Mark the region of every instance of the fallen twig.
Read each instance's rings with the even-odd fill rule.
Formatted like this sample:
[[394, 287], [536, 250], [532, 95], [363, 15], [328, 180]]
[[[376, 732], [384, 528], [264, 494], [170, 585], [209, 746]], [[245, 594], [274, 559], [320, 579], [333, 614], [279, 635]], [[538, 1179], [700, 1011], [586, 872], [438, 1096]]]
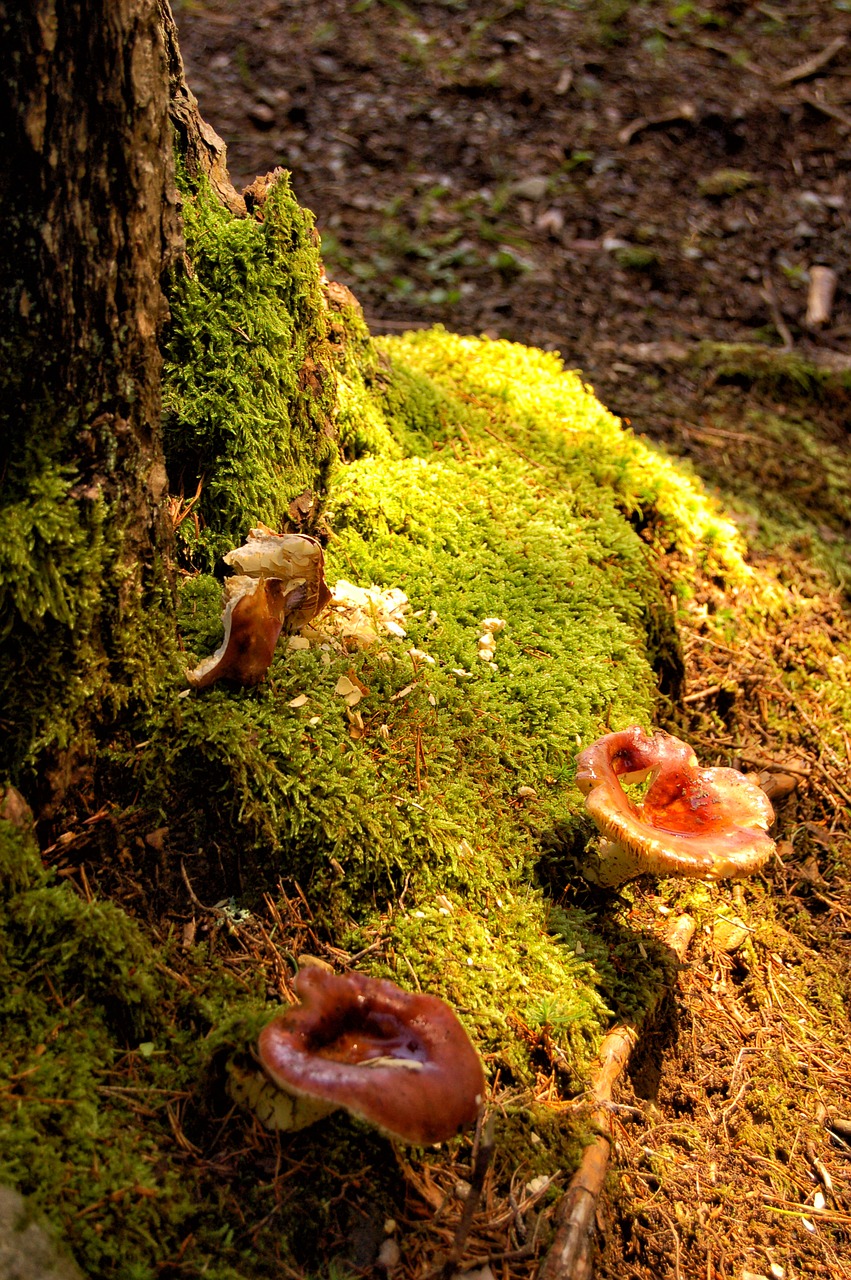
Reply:
[[182, 496], [174, 496], [167, 501], [172, 521], [172, 526], [175, 531], [190, 514], [194, 506], [201, 496], [205, 476], [202, 474], [199, 478], [195, 494], [191, 499], [187, 500]]
[[658, 116], [650, 117], [640, 117], [635, 119], [621, 129], [618, 134], [618, 141], [623, 145], [628, 145], [636, 135], [647, 129], [652, 129], [683, 121], [693, 123], [698, 115], [695, 106], [690, 103], [683, 103], [674, 110]]
[[682, 701], [685, 704], [706, 700], [705, 699], [722, 691], [724, 686], [720, 684], [719, 684], [693, 692], [683, 697]]
[[803, 86], [799, 86], [797, 90], [797, 97], [803, 102], [822, 114], [837, 121], [847, 129], [851, 129], [851, 115], [826, 100], [815, 91], [810, 90]]
[[774, 286], [768, 273], [764, 273], [762, 281], [763, 287], [760, 293], [768, 305], [773, 323], [779, 335], [783, 341], [783, 349], [790, 352], [795, 345], [791, 332], [785, 322], [782, 315]]
[[692, 41], [696, 45], [722, 55], [738, 68], [742, 68], [759, 77], [766, 77], [768, 73], [761, 67], [753, 62], [744, 50], [730, 47], [718, 40], [708, 36], [701, 36]]
[[[591, 1077], [592, 1122], [599, 1132], [585, 1149], [579, 1166], [559, 1206], [556, 1236], [539, 1273], [538, 1280], [591, 1280], [593, 1272], [593, 1248], [597, 1205], [604, 1184], [613, 1138], [609, 1106], [614, 1085], [625, 1067], [638, 1036], [638, 1030], [628, 1023], [610, 1032], [602, 1042], [596, 1065]], [[682, 961], [695, 930], [695, 922], [689, 915], [681, 915], [673, 921], [666, 932], [665, 941]]]
[[836, 38], [821, 51], [783, 73], [773, 81], [776, 86], [791, 84], [799, 80], [805, 79], [814, 74], [829, 62], [847, 43], [847, 37], [841, 36]]
[[453, 1242], [445, 1261], [436, 1274], [443, 1280], [448, 1280], [457, 1270], [472, 1223], [474, 1215], [481, 1199], [485, 1177], [492, 1158], [494, 1146], [494, 1114], [480, 1122], [479, 1140], [470, 1181], [470, 1185]]
[[180, 867], [182, 877], [192, 903], [201, 910], [208, 913], [216, 915], [220, 915], [224, 914], [221, 908], [207, 906], [200, 901], [195, 893], [188, 876], [183, 859], [181, 859]]

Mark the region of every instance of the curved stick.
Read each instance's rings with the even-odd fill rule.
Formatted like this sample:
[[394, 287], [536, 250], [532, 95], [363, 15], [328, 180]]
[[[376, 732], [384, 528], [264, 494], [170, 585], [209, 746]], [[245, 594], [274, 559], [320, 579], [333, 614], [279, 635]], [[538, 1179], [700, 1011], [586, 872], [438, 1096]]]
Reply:
[[[593, 1254], [597, 1207], [604, 1183], [613, 1140], [610, 1107], [614, 1086], [627, 1063], [639, 1034], [634, 1026], [626, 1024], [613, 1029], [603, 1040], [595, 1067], [591, 1074], [590, 1092], [592, 1103], [591, 1120], [599, 1133], [585, 1149], [579, 1165], [558, 1207], [558, 1225], [553, 1243], [538, 1274], [538, 1280], [591, 1280], [593, 1273]], [[682, 962], [696, 927], [694, 919], [685, 914], [676, 918], [666, 931], [665, 942]]]

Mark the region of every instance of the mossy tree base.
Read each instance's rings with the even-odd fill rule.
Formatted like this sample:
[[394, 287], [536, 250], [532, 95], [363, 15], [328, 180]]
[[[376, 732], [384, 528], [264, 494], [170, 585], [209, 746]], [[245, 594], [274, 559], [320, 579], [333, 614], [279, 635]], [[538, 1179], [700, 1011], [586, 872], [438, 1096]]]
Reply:
[[[280, 648], [264, 686], [189, 691], [182, 670], [219, 643], [221, 585], [209, 574], [186, 575], [179, 595], [182, 644], [147, 711], [104, 741], [98, 758], [103, 798], [124, 804], [85, 840], [90, 903], [38, 872], [26, 834], [10, 832], [9, 861], [18, 879], [6, 903], [10, 1073], [31, 1082], [8, 1101], [19, 1132], [0, 1169], [58, 1221], [90, 1275], [105, 1275], [116, 1262], [145, 1276], [177, 1257], [215, 1277], [273, 1275], [281, 1257], [316, 1257], [317, 1230], [345, 1231], [338, 1204], [356, 1145], [369, 1170], [365, 1194], [388, 1218], [401, 1211], [397, 1170], [388, 1144], [337, 1117], [291, 1140], [285, 1159], [312, 1169], [309, 1189], [292, 1182], [270, 1217], [267, 1138], [237, 1157], [230, 1136], [253, 1132], [249, 1119], [229, 1119], [227, 1181], [214, 1192], [203, 1159], [183, 1162], [220, 1141], [227, 1112], [221, 1070], [229, 1054], [245, 1054], [285, 985], [262, 967], [235, 982], [231, 948], [272, 929], [272, 955], [328, 947], [367, 971], [441, 994], [454, 1004], [484, 1056], [491, 1078], [513, 1086], [516, 1101], [499, 1121], [497, 1177], [510, 1181], [519, 1161], [531, 1176], [574, 1165], [584, 1130], [535, 1100], [542, 1070], [566, 1094], [581, 1089], [588, 1063], [612, 1015], [639, 1020], [669, 977], [663, 953], [597, 914], [605, 898], [568, 892], [588, 830], [571, 778], [577, 745], [610, 728], [653, 719], [658, 669], [678, 670], [676, 641], [657, 567], [669, 545], [734, 580], [748, 578], [737, 537], [693, 483], [627, 433], [555, 358], [507, 344], [458, 339], [440, 330], [372, 347], [352, 301], [339, 297], [316, 317], [316, 339], [337, 338], [341, 447], [327, 500], [329, 577], [402, 588], [410, 599], [406, 636], [349, 652], [317, 631], [308, 649]], [[278, 291], [282, 258], [261, 257], [295, 212], [283, 182], [260, 222], [229, 223], [202, 196], [193, 213], [225, 261], [243, 238], [256, 254], [257, 283]], [[225, 546], [233, 526], [254, 521], [252, 485], [266, 466], [267, 423], [245, 417], [240, 462], [247, 474], [226, 505], [212, 505], [188, 551]], [[189, 272], [172, 294], [176, 343], [191, 323], [200, 342], [198, 291]], [[177, 424], [192, 409], [174, 348], [165, 392]], [[231, 440], [210, 432], [206, 467], [225, 491]], [[483, 618], [503, 617], [492, 666], [476, 652]], [[355, 725], [335, 687], [349, 673], [366, 690]], [[282, 367], [278, 329], [254, 335], [269, 366]], [[52, 921], [65, 919], [76, 943], [70, 952], [53, 946]], [[229, 345], [220, 378], [245, 370], [242, 347]], [[188, 914], [201, 913], [203, 944], [182, 941]], [[109, 1144], [110, 1161], [93, 1160], [93, 1131]], [[292, 490], [266, 476], [264, 486], [283, 505]], [[211, 257], [193, 279], [212, 279], [225, 268]], [[113, 892], [142, 922], [96, 896]], [[30, 938], [41, 938], [42, 964], [33, 969]], [[174, 1117], [189, 1147], [174, 1145]], [[64, 1017], [62, 1034], [52, 1036], [51, 1017]], [[28, 1169], [27, 1152], [38, 1146], [42, 1158]]]
[[[631, 889], [620, 902], [583, 886], [577, 867], [591, 833], [572, 779], [577, 749], [605, 731], [655, 720], [661, 687], [675, 696], [683, 670], [670, 599], [688, 597], [695, 565], [722, 590], [754, 585], [738, 533], [690, 475], [628, 433], [552, 354], [434, 331], [373, 344], [351, 296], [323, 283], [311, 222], [281, 175], [221, 208], [221, 175], [201, 150], [181, 175], [187, 254], [170, 275], [171, 322], [165, 368], [166, 443], [178, 534], [180, 646], [171, 643], [166, 574], [154, 578], [164, 609], [138, 628], [116, 627], [110, 641], [141, 695], [129, 711], [117, 693], [104, 694], [103, 664], [85, 638], [97, 634], [102, 583], [119, 581], [123, 540], [107, 498], [91, 499], [89, 526], [62, 524], [46, 551], [30, 533], [67, 514], [80, 476], [48, 471], [43, 506], [18, 494], [11, 510], [24, 571], [55, 586], [56, 600], [22, 620], [52, 652], [61, 626], [74, 656], [72, 710], [92, 696], [126, 711], [100, 723], [91, 791], [41, 860], [25, 814], [0, 817], [0, 1042], [0, 1179], [19, 1187], [60, 1228], [89, 1277], [203, 1274], [214, 1280], [262, 1280], [300, 1262], [323, 1268], [348, 1255], [361, 1217], [374, 1226], [406, 1213], [406, 1186], [450, 1194], [470, 1147], [404, 1159], [382, 1138], [336, 1116], [288, 1140], [261, 1134], [250, 1117], [234, 1115], [222, 1087], [227, 1059], [249, 1055], [258, 1030], [289, 992], [289, 970], [307, 952], [449, 998], [480, 1048], [500, 1104], [493, 1183], [506, 1198], [514, 1180], [571, 1171], [586, 1133], [565, 1100], [582, 1091], [589, 1061], [613, 1016], [640, 1024], [671, 977], [669, 956], [630, 923]], [[264, 686], [190, 691], [183, 671], [217, 646], [222, 628], [218, 557], [257, 521], [315, 528], [327, 542], [328, 577], [403, 589], [410, 602], [405, 634], [352, 650], [316, 625], [307, 648], [280, 647]], [[69, 684], [65, 676], [36, 693], [31, 672], [20, 696], [40, 714]], [[486, 662], [477, 644], [486, 616], [506, 621]], [[44, 740], [31, 728], [13, 745], [20, 771]], [[341, 676], [364, 691], [355, 716], [336, 690]], [[75, 613], [60, 614], [75, 573], [81, 576]], [[63, 418], [61, 460], [74, 434]]]

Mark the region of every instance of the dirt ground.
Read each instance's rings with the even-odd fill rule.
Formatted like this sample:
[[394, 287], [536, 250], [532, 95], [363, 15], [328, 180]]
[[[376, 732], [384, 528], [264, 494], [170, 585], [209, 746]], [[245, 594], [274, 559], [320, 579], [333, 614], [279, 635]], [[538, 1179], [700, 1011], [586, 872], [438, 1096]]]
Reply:
[[[751, 342], [814, 356], [847, 352], [851, 329], [848, 264], [851, 220], [851, 0], [649, 2], [615, 0], [186, 0], [176, 11], [188, 77], [205, 117], [228, 142], [231, 174], [238, 187], [279, 164], [291, 170], [297, 197], [316, 213], [328, 274], [354, 288], [376, 333], [435, 323], [559, 350], [570, 367], [581, 368], [609, 408], [693, 463], [712, 482], [745, 500], [767, 486], [804, 519], [823, 499], [806, 456], [786, 441], [757, 456], [748, 393], [719, 405], [713, 383], [658, 357], [661, 343]], [[790, 790], [778, 798], [780, 857], [771, 877], [785, 943], [742, 955], [699, 933], [657, 1041], [641, 1044], [619, 1098], [613, 1180], [597, 1217], [603, 1244], [599, 1275], [637, 1280], [796, 1280], [800, 1276], [851, 1277], [851, 1076], [847, 1054], [815, 992], [805, 1009], [789, 974], [803, 961], [851, 969], [848, 751], [819, 718], [817, 699], [789, 690], [798, 654], [838, 654], [851, 636], [847, 597], [823, 582], [819, 613], [776, 618], [760, 632], [740, 616], [742, 643], [730, 648], [711, 584], [702, 584], [705, 611], [686, 638], [687, 684], [679, 725], [708, 761], [728, 761], [733, 740], [746, 768], [797, 759]], [[815, 513], [827, 547], [848, 542], [851, 512], [847, 497], [849, 396], [838, 394], [807, 407], [847, 488]], [[784, 1063], [790, 1134], [771, 1147], [759, 1118], [779, 1105], [760, 1061]], [[814, 266], [832, 267], [839, 281], [830, 321], [815, 329], [804, 322]], [[539, 1263], [519, 1232], [490, 1263], [494, 1276], [531, 1276]], [[665, 918], [667, 900], [649, 887], [638, 894], [635, 925], [651, 929]], [[814, 579], [793, 553], [786, 576], [812, 595]], [[823, 1127], [815, 1147], [795, 1108]], [[788, 407], [776, 389], [761, 408], [780, 414]], [[419, 1275], [417, 1259], [409, 1256], [398, 1274]], [[745, 899], [732, 898], [731, 914], [745, 913]]]
[[[355, 289], [376, 332], [437, 321], [458, 332], [484, 332], [560, 351], [569, 365], [582, 368], [615, 412], [628, 402], [629, 371], [618, 369], [617, 349], [625, 343], [706, 338], [779, 342], [778, 321], [798, 347], [840, 349], [851, 334], [846, 269], [851, 221], [851, 41], [851, 7], [843, 0], [781, 0], [777, 3], [629, 3], [625, 0], [462, 0], [407, 4], [399, 0], [192, 0], [177, 12], [189, 80], [205, 116], [225, 138], [236, 186], [281, 163], [291, 171], [297, 196], [316, 214], [329, 274]], [[809, 272], [817, 264], [841, 273], [831, 325], [814, 335], [804, 328]]]

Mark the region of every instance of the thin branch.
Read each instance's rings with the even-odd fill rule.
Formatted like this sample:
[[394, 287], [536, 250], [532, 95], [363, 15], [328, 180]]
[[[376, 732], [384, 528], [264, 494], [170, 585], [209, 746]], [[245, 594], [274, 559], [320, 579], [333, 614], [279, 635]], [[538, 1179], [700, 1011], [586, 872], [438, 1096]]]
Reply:
[[821, 51], [783, 73], [773, 81], [776, 86], [791, 84], [801, 79], [805, 79], [814, 74], [829, 62], [847, 43], [847, 37], [841, 36], [836, 38]]
[[437, 1273], [439, 1280], [449, 1280], [455, 1272], [462, 1256], [464, 1247], [472, 1225], [472, 1221], [481, 1199], [486, 1174], [491, 1162], [494, 1148], [494, 1114], [481, 1124], [480, 1138], [474, 1161], [470, 1182], [470, 1188], [464, 1203], [464, 1207], [451, 1248], [444, 1263]]
[[791, 351], [794, 346], [792, 335], [783, 318], [773, 284], [768, 273], [763, 273], [763, 281], [762, 296], [768, 305], [774, 325], [784, 344], [784, 350]]
[[[638, 1038], [638, 1031], [633, 1025], [626, 1024], [616, 1028], [604, 1038], [591, 1078], [592, 1122], [599, 1132], [585, 1149], [579, 1166], [559, 1206], [557, 1218], [559, 1224], [551, 1247], [539, 1272], [538, 1280], [588, 1280], [592, 1279], [597, 1205], [604, 1185], [613, 1139], [610, 1106], [614, 1087], [628, 1061], [632, 1049]], [[695, 921], [688, 915], [681, 915], [674, 920], [666, 932], [665, 941], [682, 962], [696, 927]]]

